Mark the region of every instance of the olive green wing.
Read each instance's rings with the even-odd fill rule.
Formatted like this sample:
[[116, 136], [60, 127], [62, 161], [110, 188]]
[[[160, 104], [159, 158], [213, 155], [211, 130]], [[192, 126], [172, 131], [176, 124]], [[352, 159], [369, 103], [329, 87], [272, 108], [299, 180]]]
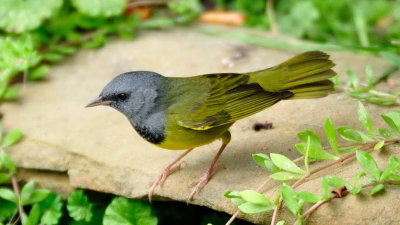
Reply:
[[171, 98], [168, 111], [172, 119], [180, 126], [196, 130], [206, 130], [214, 127], [232, 123], [239, 119], [249, 116], [262, 110], [274, 104], [281, 99], [287, 97], [288, 94], [268, 92], [264, 91], [257, 83], [248, 83], [249, 76], [245, 74], [213, 74], [187, 78], [175, 78], [174, 87], [181, 90], [176, 92], [180, 94]]

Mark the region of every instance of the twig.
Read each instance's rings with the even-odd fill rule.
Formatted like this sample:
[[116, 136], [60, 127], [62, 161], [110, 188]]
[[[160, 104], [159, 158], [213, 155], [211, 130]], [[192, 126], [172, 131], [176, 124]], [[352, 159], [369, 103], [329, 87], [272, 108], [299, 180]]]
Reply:
[[11, 179], [13, 189], [18, 201], [18, 208], [20, 216], [21, 218], [25, 213], [22, 205], [22, 201], [20, 195], [18, 183], [15, 176], [13, 175], [12, 174]]
[[300, 216], [301, 217], [297, 219], [294, 224], [295, 225], [299, 224], [300, 220], [305, 218], [307, 217], [318, 208], [322, 205], [331, 200], [334, 198], [336, 198], [336, 195], [331, 195], [328, 199], [322, 200], [319, 201], [309, 208], [305, 213]]
[[[312, 175], [319, 172], [350, 159], [354, 157], [357, 154], [354, 152], [336, 160], [333, 162], [324, 166], [317, 168], [311, 171], [307, 174], [295, 182], [292, 186], [292, 188], [295, 188], [299, 186], [308, 178]], [[365, 143], [353, 143], [339, 146], [342, 148], [345, 147], [359, 146], [363, 146], [364, 147], [359, 150], [367, 150], [374, 147], [380, 140], [376, 140], [378, 141], [373, 141]], [[280, 199], [279, 205], [275, 206], [271, 221], [270, 225], [272, 225], [276, 224], [277, 216], [282, 203], [282, 199]], [[239, 214], [241, 210], [237, 210], [225, 225], [230, 225]], [[271, 180], [270, 176], [269, 178], [260, 185], [256, 190], [256, 191], [260, 192]], [[398, 142], [400, 142], [400, 138], [393, 138], [395, 139], [391, 139], [385, 140], [385, 145], [392, 144]], [[296, 163], [300, 161], [304, 158], [304, 155], [293, 160]], [[330, 149], [330, 147], [325, 147], [325, 149]]]
[[[312, 175], [319, 172], [350, 159], [355, 157], [356, 153], [355, 152], [347, 155], [331, 163], [321, 167], [315, 169], [311, 171], [307, 174], [295, 182], [292, 186], [292, 188], [295, 188], [299, 186], [304, 183], [304, 181]], [[274, 210], [271, 222], [271, 225], [273, 225], [276, 223], [277, 215], [278, 213], [282, 203], [282, 199], [281, 199], [278, 206], [275, 207]], [[363, 143], [364, 147], [359, 150], [364, 150], [364, 151], [374, 147], [375, 144], [379, 142], [380, 141], [370, 141], [372, 142]], [[395, 143], [400, 141], [400, 138], [393, 138], [395, 139], [390, 139], [385, 141], [385, 145], [391, 143]]]
[[282, 197], [280, 197], [280, 200], [278, 205], [276, 206], [275, 206], [272, 217], [271, 222], [270, 224], [273, 225], [277, 224], [276, 223], [278, 213], [280, 208], [282, 204]]
[[[346, 196], [346, 195], [341, 196], [341, 197], [336, 194], [332, 194], [328, 199], [322, 200], [319, 201], [312, 206], [305, 212], [295, 221], [294, 225], [297, 225], [300, 221], [301, 220], [306, 218], [314, 212], [318, 208], [322, 205], [326, 203], [335, 198], [340, 198]], [[379, 184], [385, 183], [390, 184], [400, 184], [400, 180], [386, 180], [388, 181], [380, 182], [376, 182], [364, 185], [362, 188], [363, 189], [370, 187], [375, 186]]]
[[239, 214], [240, 212], [240, 210], [237, 210], [227, 222], [225, 225], [230, 225], [236, 218]]

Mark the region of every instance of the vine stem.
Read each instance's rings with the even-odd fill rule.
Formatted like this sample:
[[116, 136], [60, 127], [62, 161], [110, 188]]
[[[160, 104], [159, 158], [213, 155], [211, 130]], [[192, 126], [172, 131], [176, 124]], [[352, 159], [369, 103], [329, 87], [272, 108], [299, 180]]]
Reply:
[[[354, 157], [356, 153], [351, 153], [331, 163], [321, 167], [315, 169], [311, 171], [307, 174], [295, 182], [291, 187], [295, 188], [299, 186], [309, 177], [314, 174], [319, 172], [350, 159]], [[359, 150], [367, 150], [373, 147], [381, 140], [376, 140], [378, 141], [374, 141], [365, 143], [354, 143], [342, 145], [340, 146], [341, 148], [346, 147], [358, 146], [362, 146], [364, 147]], [[282, 199], [281, 198], [279, 203], [274, 209], [270, 225], [275, 225], [276, 223], [278, 213], [282, 203]], [[237, 210], [225, 225], [230, 225], [234, 220], [240, 213], [240, 210]], [[260, 185], [257, 189], [258, 192], [265, 188], [265, 186], [272, 180], [270, 177]], [[395, 139], [391, 139], [385, 140], [385, 145], [392, 144], [398, 142], [400, 142], [400, 138], [393, 138]], [[296, 163], [300, 161], [305, 157], [301, 156], [293, 160]], [[330, 147], [326, 147], [325, 149], [330, 149]]]
[[[356, 154], [355, 152], [354, 152], [338, 159], [333, 162], [321, 167], [315, 169], [311, 171], [295, 182], [292, 186], [292, 188], [295, 188], [299, 186], [304, 183], [304, 181], [312, 175], [319, 172], [329, 168], [335, 165], [343, 162], [350, 159], [354, 158]], [[282, 198], [277, 206], [275, 206], [273, 214], [270, 225], [276, 225], [277, 215], [282, 204]], [[375, 140], [377, 141], [373, 141], [365, 143], [359, 144], [360, 146], [364, 146], [363, 147], [359, 149], [365, 151], [367, 150], [374, 147], [380, 140]], [[400, 138], [395, 138], [393, 139], [385, 140], [385, 145], [395, 143], [400, 141]]]
[[18, 210], [21, 218], [25, 213], [22, 205], [21, 195], [20, 197], [20, 195], [18, 183], [15, 176], [13, 174], [11, 177], [11, 181], [13, 189], [18, 201]]
[[275, 206], [272, 217], [271, 221], [271, 225], [275, 225], [276, 223], [278, 213], [280, 208], [282, 204], [282, 197], [280, 197], [280, 200], [278, 205], [276, 206]]
[[[301, 220], [306, 218], [319, 208], [322, 205], [330, 201], [335, 198], [342, 198], [336, 194], [332, 194], [328, 199], [322, 200], [319, 201], [312, 206], [305, 212], [295, 221], [294, 225], [298, 225], [300, 221]], [[380, 182], [376, 182], [364, 185], [362, 188], [363, 189], [370, 187], [375, 186], [379, 184], [385, 183], [390, 184], [400, 184], [400, 180], [386, 180], [388, 181]], [[343, 195], [342, 197], [343, 197], [347, 195]]]

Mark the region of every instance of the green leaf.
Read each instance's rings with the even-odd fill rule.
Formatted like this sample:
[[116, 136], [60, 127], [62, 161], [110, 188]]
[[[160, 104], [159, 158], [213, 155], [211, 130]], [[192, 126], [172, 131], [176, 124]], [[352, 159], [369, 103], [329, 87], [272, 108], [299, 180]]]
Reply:
[[9, 156], [3, 151], [0, 151], [0, 164], [3, 164], [4, 167], [8, 169], [10, 173], [15, 173], [16, 169], [16, 168], [13, 162]]
[[362, 185], [358, 185], [358, 183], [361, 178], [362, 177], [366, 176], [366, 173], [365, 172], [361, 172], [359, 173], [358, 173], [356, 177], [353, 180], [353, 187], [354, 188], [350, 189], [350, 193], [353, 194], [359, 194], [362, 189]]
[[273, 205], [271, 201], [265, 196], [264, 195], [252, 190], [246, 190], [241, 192], [240, 193], [240, 197], [244, 200], [251, 203], [262, 205]]
[[23, 205], [30, 205], [42, 201], [51, 193], [49, 190], [45, 189], [35, 189], [35, 183], [32, 181], [30, 181], [24, 185], [21, 191], [21, 200]]
[[338, 177], [332, 176], [328, 176], [330, 177], [324, 177], [324, 181], [325, 180], [327, 185], [331, 187], [337, 188], [345, 186], [345, 187], [349, 187], [350, 186], [349, 183], [342, 179]]
[[39, 223], [40, 215], [40, 208], [38, 204], [34, 204], [29, 213], [29, 215], [26, 220], [27, 221], [22, 224], [26, 225], [37, 225]]
[[[77, 221], [75, 220], [68, 224], [71, 225], [99, 225], [103, 224], [103, 218], [105, 211], [107, 205], [103, 204], [97, 204], [93, 206], [92, 211], [93, 215], [90, 221], [89, 222], [81, 221]], [[63, 221], [63, 220], [64, 219], [60, 220]]]
[[231, 202], [236, 206], [239, 206], [245, 203], [247, 202], [240, 198], [231, 198]]
[[393, 52], [381, 51], [380, 54], [381, 56], [395, 65], [399, 67], [400, 67], [400, 57], [394, 53]]
[[387, 180], [387, 179], [390, 175], [390, 174], [394, 172], [400, 168], [400, 160], [394, 156], [390, 156], [388, 160], [389, 162], [387, 168], [383, 171], [379, 180], [380, 182]]
[[369, 102], [375, 104], [384, 106], [388, 106], [397, 105], [397, 100], [395, 99], [389, 99], [380, 97], [372, 96], [367, 96], [365, 99]]
[[342, 154], [353, 152], [361, 147], [359, 146], [350, 146], [352, 147], [347, 147], [339, 148], [339, 149], [338, 151]]
[[367, 84], [368, 88], [369, 88], [373, 89], [375, 86], [374, 76], [372, 70], [371, 65], [368, 64], [367, 66], [366, 64], [365, 71]]
[[357, 160], [362, 168], [369, 174], [373, 176], [376, 180], [379, 180], [380, 178], [381, 173], [377, 166], [376, 162], [373, 158], [368, 152], [357, 150], [356, 152], [356, 156]]
[[368, 113], [368, 112], [363, 104], [359, 101], [358, 102], [358, 109], [357, 107], [358, 118], [361, 123], [366, 131], [368, 131], [371, 135], [375, 136], [375, 133], [371, 118]]
[[13, 202], [0, 198], [0, 225], [2, 221], [4, 221], [9, 220], [14, 214], [17, 210], [17, 204]]
[[202, 6], [200, 1], [198, 0], [172, 0], [168, 2], [168, 7], [173, 13], [177, 15], [174, 19], [178, 23], [186, 23], [191, 21], [200, 15], [202, 11]]
[[109, 0], [105, 1], [101, 0], [72, 0], [71, 2], [74, 7], [81, 13], [92, 17], [110, 17], [114, 16], [121, 15], [126, 6], [127, 2], [127, 0]]
[[327, 138], [332, 150], [338, 154], [340, 154], [340, 152], [338, 150], [338, 142], [336, 134], [336, 131], [332, 121], [331, 118], [327, 118], [325, 121], [324, 128], [325, 134]]
[[349, 86], [351, 88], [358, 88], [359, 84], [358, 74], [351, 70], [347, 70], [346, 73], [348, 77], [348, 81], [347, 86]]
[[362, 132], [354, 129], [347, 126], [340, 126], [342, 127], [338, 127], [337, 130], [341, 137], [346, 140], [352, 142], [358, 143], [362, 143], [374, 140]]
[[296, 198], [304, 200], [304, 202], [315, 203], [321, 200], [321, 197], [315, 194], [308, 192], [300, 192], [296, 193]]
[[224, 196], [231, 199], [232, 203], [237, 206], [238, 206], [246, 202], [242, 199], [240, 194], [242, 194], [238, 191], [229, 190], [224, 193]]
[[278, 221], [276, 225], [284, 225], [285, 223], [285, 221], [283, 220], [279, 221]]
[[44, 54], [42, 58], [45, 61], [52, 62], [50, 63], [55, 63], [59, 62], [65, 58], [65, 56], [66, 55], [55, 52], [48, 52]]
[[390, 174], [387, 178], [387, 180], [400, 180], [400, 175], [394, 174]]
[[361, 99], [365, 99], [371, 95], [369, 93], [370, 89], [368, 88], [361, 88], [359, 89], [348, 91], [347, 92], [348, 95], [354, 98]]
[[257, 153], [259, 154], [253, 154], [252, 156], [254, 161], [259, 165], [263, 167], [267, 168], [268, 171], [272, 173], [278, 172], [280, 169], [274, 165], [272, 161], [268, 155], [261, 153]]
[[281, 172], [277, 172], [273, 174], [270, 175], [271, 178], [275, 180], [295, 180], [300, 179], [303, 175], [301, 174], [293, 173], [282, 171]]
[[274, 209], [274, 206], [272, 205], [263, 205], [255, 204], [250, 202], [246, 202], [238, 206], [238, 207], [240, 210], [241, 211], [248, 214], [253, 214], [265, 212], [270, 211]]
[[60, 8], [62, 4], [62, 0], [2, 0], [2, 7], [0, 7], [0, 28], [1, 28], [8, 32], [20, 33], [37, 28], [41, 24], [44, 19], [49, 18]]
[[62, 215], [62, 207], [63, 205], [61, 200], [61, 196], [51, 193], [47, 196], [48, 197], [39, 203], [39, 204], [42, 215], [40, 222], [41, 224], [46, 225], [54, 225], [58, 224], [60, 219]]
[[[318, 10], [315, 5], [312, 1], [292, 1], [290, 9], [288, 13], [287, 11], [287, 15], [283, 16], [278, 20], [280, 28], [283, 32], [299, 38], [307, 34], [307, 32], [314, 29], [316, 23], [321, 16]], [[307, 12], [306, 14], [303, 12]]]
[[151, 207], [147, 204], [143, 202], [129, 199], [121, 197], [115, 197], [111, 203], [106, 209], [105, 214], [103, 220], [103, 224], [112, 225], [132, 225], [141, 224], [152, 225], [156, 225], [158, 221], [156, 217], [151, 214]]
[[374, 150], [379, 150], [384, 146], [385, 142], [386, 141], [381, 140], [383, 141], [379, 141], [374, 147]]
[[301, 169], [291, 160], [285, 156], [280, 154], [275, 153], [271, 153], [270, 155], [271, 159], [274, 164], [274, 165], [283, 170], [294, 173], [304, 174], [305, 172], [305, 171]]
[[[10, 174], [8, 173], [0, 173], [0, 184], [4, 183], [8, 181], [9, 181], [10, 178]], [[1, 161], [0, 163], [0, 170], [1, 168]]]
[[372, 194], [370, 195], [374, 195], [382, 191], [383, 189], [384, 191], [384, 186], [383, 184], [379, 184], [377, 185], [371, 189], [370, 193]]
[[240, 193], [241, 192], [233, 190], [229, 190], [225, 192], [224, 195], [225, 197], [230, 198], [241, 198]]
[[330, 160], [334, 160], [339, 158], [325, 151], [318, 136], [313, 131], [309, 130], [305, 130], [300, 132], [297, 134], [298, 138], [304, 143], [299, 143], [295, 145], [296, 149], [301, 153], [304, 155], [306, 154], [308, 140], [310, 140], [309, 145], [310, 143], [309, 148], [308, 157], [312, 159]]
[[28, 79], [33, 80], [40, 80], [44, 79], [45, 75], [49, 72], [50, 68], [48, 65], [42, 64], [44, 65], [41, 65], [32, 69], [28, 74]]
[[14, 100], [17, 96], [19, 93], [20, 89], [16, 87], [8, 87], [5, 91], [1, 97], [2, 99], [7, 100]]
[[71, 55], [75, 53], [76, 53], [77, 49], [76, 47], [72, 46], [66, 46], [58, 45], [60, 46], [56, 46], [53, 50], [56, 52], [67, 55]]
[[396, 136], [392, 131], [386, 128], [378, 128], [378, 131], [381, 136], [387, 139], [395, 138]]
[[395, 112], [391, 112], [381, 115], [381, 116], [390, 127], [391, 128], [397, 133], [400, 134], [400, 111], [393, 111]]
[[92, 211], [93, 204], [89, 202], [88, 198], [87, 197], [83, 192], [83, 190], [78, 190], [71, 193], [71, 194], [68, 198], [67, 210], [68, 210], [70, 217], [77, 221], [84, 221], [89, 222], [93, 216]]
[[22, 131], [18, 129], [13, 129], [12, 131], [8, 132], [3, 141], [1, 147], [4, 148], [8, 147], [15, 144], [21, 140], [23, 135]]
[[[30, 35], [23, 35], [16, 37], [7, 36], [4, 38], [0, 38], [0, 70], [5, 70], [1, 75], [0, 80], [4, 82], [2, 82], [2, 86], [8, 82], [10, 82], [19, 72], [24, 71], [31, 67], [35, 65], [39, 62], [41, 58], [38, 54], [36, 50], [35, 46]], [[4, 90], [4, 87], [1, 89]]]
[[282, 192], [283, 200], [286, 206], [292, 213], [294, 215], [297, 217], [299, 216], [302, 205], [297, 199], [296, 197], [296, 193], [291, 186], [290, 186], [285, 183], [283, 183], [282, 186]]
[[15, 194], [11, 189], [7, 188], [0, 188], [0, 198], [2, 198], [2, 199], [10, 201], [14, 203], [17, 203], [17, 198]]
[[97, 48], [102, 46], [106, 43], [107, 39], [106, 35], [104, 33], [101, 33], [94, 35], [90, 40], [83, 42], [81, 46], [84, 48]]
[[158, 29], [167, 28], [176, 25], [175, 20], [174, 20], [171, 18], [165, 17], [161, 17], [163, 18], [150, 18], [147, 20], [143, 21], [138, 24], [138, 28], [145, 29]]

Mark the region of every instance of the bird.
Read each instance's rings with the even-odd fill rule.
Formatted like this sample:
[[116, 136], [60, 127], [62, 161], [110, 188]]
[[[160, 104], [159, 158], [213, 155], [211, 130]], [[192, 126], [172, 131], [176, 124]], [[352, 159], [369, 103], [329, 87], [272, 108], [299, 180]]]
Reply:
[[325, 97], [334, 90], [334, 86], [330, 79], [337, 74], [332, 68], [336, 65], [330, 60], [330, 55], [320, 51], [308, 51], [293, 57], [273, 67], [246, 73], [219, 73], [200, 75], [188, 77], [167, 77], [152, 71], [134, 71], [121, 74], [112, 79], [103, 89], [98, 97], [85, 107], [90, 107], [102, 105], [109, 106], [124, 114], [138, 134], [151, 143], [161, 148], [171, 150], [186, 150], [162, 170], [149, 189], [148, 196], [150, 201], [157, 186], [162, 185], [168, 176], [181, 168], [182, 159], [194, 149], [200, 146], [206, 145], [216, 140], [221, 140], [222, 144], [208, 168], [198, 181], [188, 197], [187, 202], [192, 201], [194, 197], [208, 182], [216, 171], [217, 163], [222, 153], [231, 140], [229, 129], [236, 121], [264, 110], [282, 100], [309, 99]]

